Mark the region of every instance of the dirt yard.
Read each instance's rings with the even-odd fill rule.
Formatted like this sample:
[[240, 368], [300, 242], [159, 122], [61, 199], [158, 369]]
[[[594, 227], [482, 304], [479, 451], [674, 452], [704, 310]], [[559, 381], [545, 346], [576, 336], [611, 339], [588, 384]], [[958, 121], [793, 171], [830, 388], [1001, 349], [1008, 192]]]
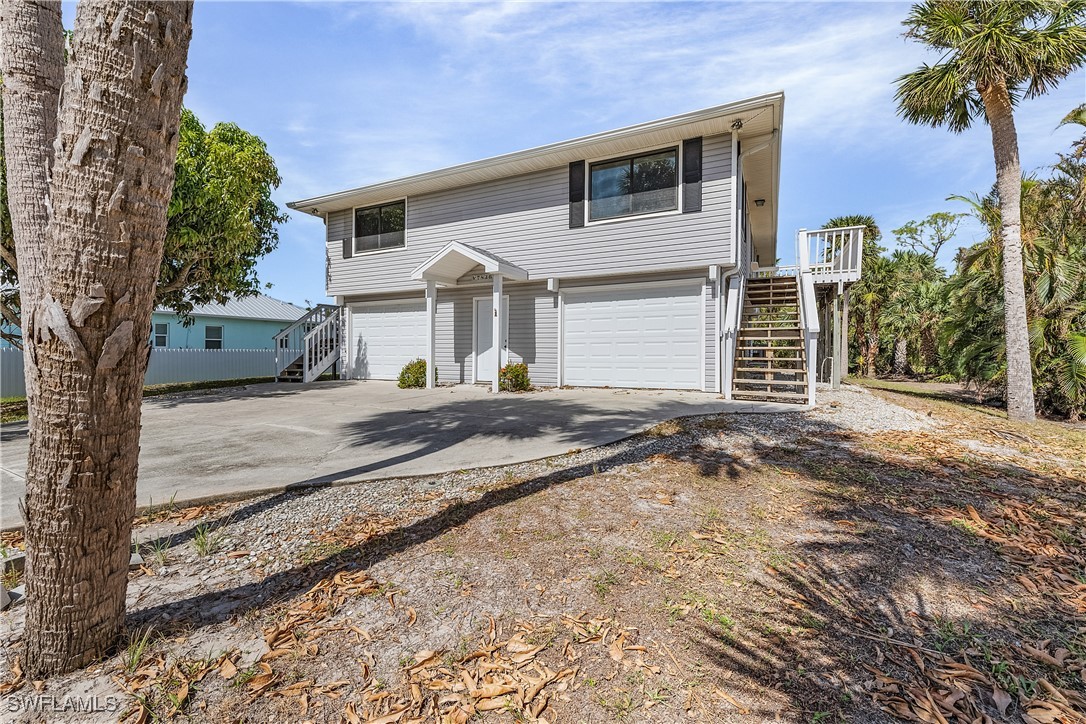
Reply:
[[809, 413], [725, 416], [678, 420], [621, 443], [530, 464], [423, 479], [384, 481], [187, 510], [163, 509], [141, 520], [137, 532], [144, 565], [133, 571], [129, 587], [130, 643], [117, 655], [81, 673], [44, 682], [24, 681], [14, 657], [21, 639], [22, 607], [0, 616], [7, 661], [0, 670], [0, 712], [16, 721], [375, 722], [886, 722], [1086, 722], [1086, 428], [1050, 423], [1011, 425], [1000, 412], [925, 394], [849, 387], [819, 394], [823, 405]]

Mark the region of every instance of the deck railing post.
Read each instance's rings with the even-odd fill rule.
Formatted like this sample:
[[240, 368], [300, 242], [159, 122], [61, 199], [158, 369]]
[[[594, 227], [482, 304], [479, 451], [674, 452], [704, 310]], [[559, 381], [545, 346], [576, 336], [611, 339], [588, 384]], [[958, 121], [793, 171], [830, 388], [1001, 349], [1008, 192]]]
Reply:
[[797, 264], [800, 274], [802, 274], [810, 270], [810, 253], [807, 230], [805, 229], [800, 229], [797, 234]]

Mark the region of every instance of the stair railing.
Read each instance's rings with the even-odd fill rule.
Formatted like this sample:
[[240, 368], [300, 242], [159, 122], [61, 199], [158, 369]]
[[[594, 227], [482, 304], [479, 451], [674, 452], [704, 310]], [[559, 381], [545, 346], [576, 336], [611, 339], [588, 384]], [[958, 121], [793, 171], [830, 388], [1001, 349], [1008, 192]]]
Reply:
[[303, 382], [308, 383], [316, 379], [339, 358], [341, 346], [341, 316], [337, 307], [332, 307], [333, 311], [307, 333], [304, 338], [303, 375]]
[[741, 274], [728, 277], [725, 302], [725, 317], [723, 321], [721, 337], [721, 348], [723, 356], [722, 374], [725, 399], [732, 399], [732, 392], [734, 385], [736, 347], [741, 318], [745, 292], [745, 279]]
[[274, 336], [276, 372], [277, 377], [287, 368], [301, 359], [305, 350], [305, 339], [307, 334], [322, 323], [330, 316], [339, 317], [338, 306], [322, 304], [318, 305], [294, 323]]
[[815, 400], [817, 361], [817, 346], [820, 327], [815, 290], [815, 282], [817, 263], [812, 264], [810, 253], [811, 243], [808, 231], [801, 228], [797, 235], [798, 296], [806, 359], [806, 377], [808, 404], [814, 406]]

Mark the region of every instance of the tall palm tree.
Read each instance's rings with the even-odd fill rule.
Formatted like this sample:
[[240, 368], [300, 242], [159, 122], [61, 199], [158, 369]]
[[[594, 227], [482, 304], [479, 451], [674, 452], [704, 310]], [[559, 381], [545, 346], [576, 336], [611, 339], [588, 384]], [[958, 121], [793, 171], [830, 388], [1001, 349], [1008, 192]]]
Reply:
[[1032, 420], [1035, 415], [1026, 308], [1021, 231], [1021, 173], [1013, 107], [1020, 99], [1045, 93], [1086, 61], [1086, 1], [1022, 0], [1013, 3], [993, 0], [930, 0], [914, 5], [905, 22], [907, 36], [943, 53], [937, 64], [924, 66], [898, 79], [896, 97], [901, 115], [911, 123], [948, 127], [952, 132], [962, 132], [978, 118], [985, 117], [991, 129], [1001, 220], [999, 239], [1003, 247], [1003, 285], [1008, 415], [1013, 419]]

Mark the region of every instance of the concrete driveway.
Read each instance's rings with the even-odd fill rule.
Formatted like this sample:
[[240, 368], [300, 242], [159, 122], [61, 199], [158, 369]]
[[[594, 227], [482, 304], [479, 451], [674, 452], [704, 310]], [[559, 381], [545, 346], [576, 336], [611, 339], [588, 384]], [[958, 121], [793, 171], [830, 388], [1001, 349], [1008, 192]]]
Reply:
[[[797, 411], [794, 405], [724, 401], [715, 393], [596, 389], [552, 389], [524, 394], [491, 394], [486, 388], [464, 385], [426, 390], [399, 390], [394, 383], [346, 381], [309, 385], [267, 384], [167, 398], [151, 398], [144, 402], [137, 504], [165, 503], [174, 495], [177, 502], [269, 492], [297, 486], [401, 476], [422, 475], [526, 461], [616, 441], [671, 417], [727, 411], [753, 412]], [[0, 528], [22, 525], [17, 501], [23, 496], [27, 448], [26, 422], [4, 425], [0, 439]]]

